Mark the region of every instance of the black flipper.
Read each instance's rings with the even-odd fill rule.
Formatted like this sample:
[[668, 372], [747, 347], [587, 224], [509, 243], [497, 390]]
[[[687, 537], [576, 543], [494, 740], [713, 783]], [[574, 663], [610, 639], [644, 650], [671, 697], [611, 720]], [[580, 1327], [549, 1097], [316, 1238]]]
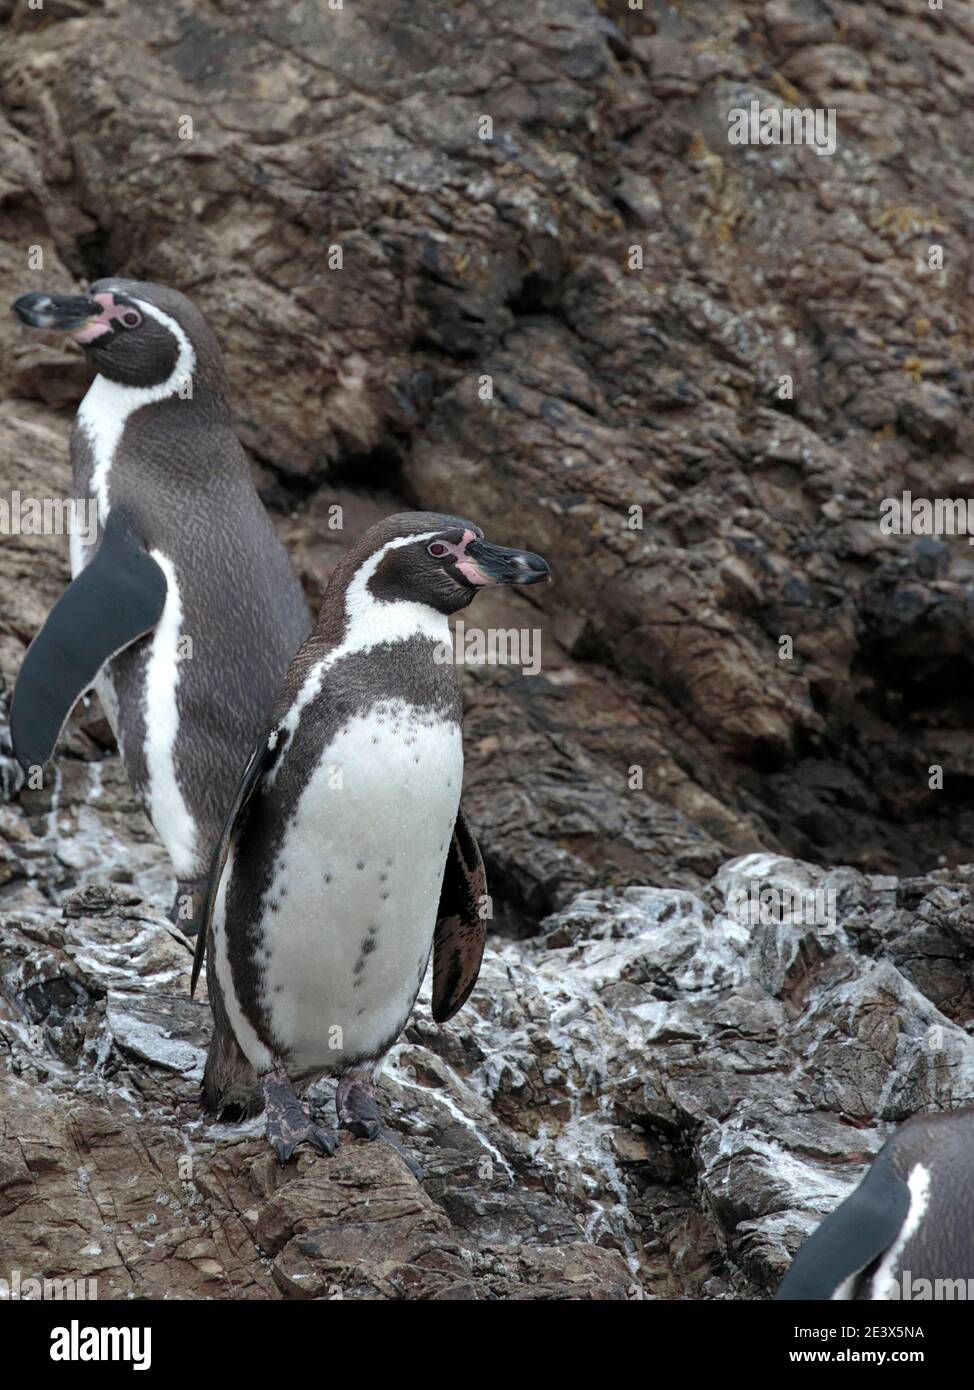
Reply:
[[485, 946], [487, 922], [481, 911], [487, 895], [486, 877], [482, 857], [461, 809], [457, 815], [441, 891], [434, 937], [434, 962], [432, 1010], [434, 1021], [445, 1022], [462, 1007], [476, 983]]
[[263, 735], [253, 751], [243, 774], [212, 858], [205, 898], [200, 918], [191, 983], [191, 998], [194, 994], [206, 952], [210, 927], [219, 884], [240, 816], [251, 799], [263, 774], [275, 761], [287, 736], [278, 730]]
[[123, 511], [111, 510], [97, 552], [55, 604], [24, 658], [13, 696], [10, 723], [15, 756], [24, 769], [45, 764], [52, 755], [63, 726], [77, 700], [90, 686], [104, 663], [155, 627], [164, 609], [167, 587], [164, 572], [137, 538]]
[[856, 1189], [823, 1221], [798, 1252], [776, 1295], [777, 1300], [830, 1300], [843, 1283], [868, 1266], [893, 1244], [907, 1217], [911, 1201], [909, 1186], [895, 1169], [890, 1154], [882, 1150]]

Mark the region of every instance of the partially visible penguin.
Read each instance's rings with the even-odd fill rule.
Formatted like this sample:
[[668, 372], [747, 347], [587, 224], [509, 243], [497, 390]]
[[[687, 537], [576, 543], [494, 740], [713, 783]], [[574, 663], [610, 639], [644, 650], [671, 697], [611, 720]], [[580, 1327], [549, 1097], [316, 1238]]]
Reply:
[[297, 578], [258, 497], [247, 461], [232, 428], [222, 356], [211, 329], [187, 298], [171, 288], [119, 279], [104, 279], [83, 295], [24, 294], [12, 308], [29, 327], [66, 332], [80, 344], [97, 373], [79, 408], [71, 440], [74, 498], [97, 505], [97, 534], [70, 536], [72, 584], [58, 600], [25, 656], [12, 701], [11, 732], [15, 753], [24, 769], [47, 762], [74, 702], [94, 683], [114, 732], [132, 784], [168, 852], [178, 884], [175, 915], [189, 929], [202, 899], [210, 858], [247, 757], [275, 699], [289, 660], [310, 629], [310, 616]]
[[[826, 1218], [799, 1251], [778, 1290], [778, 1300], [887, 1300], [899, 1297], [932, 1298], [936, 1280], [974, 1282], [974, 1108], [954, 1112], [918, 1115], [910, 1119], [886, 1142], [857, 1188]], [[920, 1281], [929, 1281], [930, 1293]]]
[[215, 857], [193, 975], [194, 989], [205, 951], [214, 1029], [204, 1077], [204, 1105], [227, 1118], [266, 1110], [267, 1137], [283, 1163], [303, 1141], [331, 1153], [336, 1136], [311, 1118], [292, 1087], [326, 1074], [339, 1077], [336, 1103], [339, 1123], [362, 1137], [375, 1138], [382, 1127], [373, 1087], [382, 1059], [407, 1024], [433, 951], [433, 1018], [444, 1022], [462, 1006], [476, 982], [484, 946], [486, 888], [482, 857], [460, 807], [463, 761], [459, 697], [447, 619], [487, 585], [530, 585], [550, 576], [541, 556], [494, 545], [469, 521], [432, 513], [404, 513], [371, 527], [336, 568], [328, 585], [315, 630], [291, 663], [279, 700], [242, 782]]

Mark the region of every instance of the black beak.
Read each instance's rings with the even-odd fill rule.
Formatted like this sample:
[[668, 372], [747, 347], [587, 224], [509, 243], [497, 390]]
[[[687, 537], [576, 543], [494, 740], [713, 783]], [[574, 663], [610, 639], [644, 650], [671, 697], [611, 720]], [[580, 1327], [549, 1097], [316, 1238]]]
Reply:
[[540, 555], [530, 552], [502, 547], [482, 539], [477, 539], [467, 544], [465, 554], [483, 576], [483, 583], [490, 584], [524, 585], [533, 584], [551, 577], [550, 567]]
[[102, 313], [102, 306], [96, 301], [86, 296], [50, 295], [40, 292], [32, 292], [21, 296], [13, 303], [12, 310], [24, 324], [36, 328], [67, 332], [80, 328]]

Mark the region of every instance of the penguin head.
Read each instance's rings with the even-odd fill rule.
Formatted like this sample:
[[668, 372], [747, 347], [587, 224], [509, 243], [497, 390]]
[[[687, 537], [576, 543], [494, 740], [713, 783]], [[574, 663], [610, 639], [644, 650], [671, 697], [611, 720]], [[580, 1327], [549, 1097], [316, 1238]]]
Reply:
[[85, 295], [63, 295], [34, 292], [20, 296], [12, 306], [14, 313], [28, 326], [66, 333], [79, 344], [98, 373], [123, 386], [143, 388], [171, 388], [163, 394], [180, 394], [192, 400], [199, 384], [211, 394], [225, 395], [225, 381], [219, 349], [204, 319], [185, 296], [169, 288], [148, 283], [109, 278], [94, 283]]
[[413, 512], [394, 515], [369, 530], [352, 553], [357, 565], [370, 562], [372, 571], [367, 586], [372, 597], [379, 600], [420, 602], [446, 615], [466, 607], [483, 587], [498, 585], [530, 585], [551, 577], [547, 561], [535, 553], [499, 546], [485, 539], [482, 529], [469, 521], [448, 515]]

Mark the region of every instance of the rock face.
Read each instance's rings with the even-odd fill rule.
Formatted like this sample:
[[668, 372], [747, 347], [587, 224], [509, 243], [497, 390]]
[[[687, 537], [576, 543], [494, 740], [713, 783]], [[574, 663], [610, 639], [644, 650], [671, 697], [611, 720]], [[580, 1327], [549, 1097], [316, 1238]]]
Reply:
[[[388, 1066], [384, 1103], [427, 1173], [420, 1185], [393, 1151], [348, 1141], [335, 1159], [275, 1168], [257, 1133], [203, 1128], [194, 1103], [208, 1011], [186, 995], [187, 951], [158, 914], [172, 894], [166, 861], [132, 799], [96, 702], [75, 713], [49, 787], [26, 789], [0, 741], [0, 1244], [23, 1273], [98, 1278], [101, 1296], [613, 1298], [764, 1295], [813, 1221], [842, 1197], [896, 1119], [972, 1100], [973, 939], [970, 871], [971, 836], [973, 555], [964, 539], [880, 531], [883, 498], [967, 497], [972, 413], [970, 216], [974, 191], [974, 26], [957, 5], [936, 13], [895, 1], [649, 6], [587, 0], [395, 0], [332, 9], [266, 0], [50, 0], [41, 11], [0, 0], [5, 55], [0, 78], [0, 291], [5, 298], [115, 273], [173, 283], [196, 299], [224, 343], [241, 438], [313, 598], [346, 544], [378, 515], [411, 504], [472, 516], [499, 540], [540, 550], [553, 563], [554, 586], [479, 599], [467, 622], [541, 633], [541, 673], [465, 668], [467, 809], [484, 848], [496, 908], [492, 944], [475, 998], [441, 1034], [422, 1007]], [[68, 496], [67, 430], [88, 377], [75, 350], [40, 341], [0, 315], [0, 498]], [[68, 577], [64, 539], [0, 533], [0, 677], [10, 689], [26, 646]], [[836, 152], [729, 145], [728, 112], [752, 102], [836, 109]], [[743, 921], [725, 908], [737, 888], [754, 883], [836, 894], [826, 926]]]
[[[965, 13], [862, 0], [825, 10], [802, 1], [668, 7], [558, 0], [296, 6], [277, 0], [80, 1], [36, 11], [13, 5], [0, 84], [5, 151], [0, 286], [5, 296], [112, 272], [172, 282], [196, 298], [226, 345], [239, 428], [278, 504], [300, 503], [311, 587], [321, 526], [346, 484], [465, 514], [550, 556], [559, 584], [518, 611], [545, 634], [544, 675], [513, 694], [508, 716], [487, 697], [473, 709], [473, 809], [499, 825], [490, 850], [512, 908], [536, 919], [586, 887], [642, 881], [699, 885], [731, 854], [766, 848], [886, 873], [964, 860], [970, 842], [972, 558], [966, 542], [880, 533], [884, 496], [967, 496], [971, 439], [971, 263], [966, 234], [974, 189], [974, 28]], [[68, 488], [52, 437], [85, 384], [80, 361], [0, 318], [6, 476], [25, 491]], [[835, 108], [837, 151], [728, 144], [728, 112], [751, 102]], [[17, 586], [4, 621], [5, 675], [54, 590], [48, 549], [17, 541], [8, 557]], [[533, 770], [497, 807], [486, 804], [519, 766]], [[944, 789], [930, 789], [929, 766], [944, 767]], [[522, 830], [504, 829], [519, 798]], [[523, 875], [525, 854], [545, 871]]]
[[[973, 1100], [974, 869], [915, 880], [875, 879], [762, 854], [731, 861], [699, 895], [683, 889], [586, 890], [528, 940], [494, 938], [473, 1001], [443, 1030], [429, 1022], [428, 989], [388, 1063], [380, 1092], [386, 1115], [424, 1171], [421, 1182], [391, 1146], [346, 1138], [333, 1160], [306, 1153], [279, 1170], [256, 1121], [242, 1127], [203, 1124], [196, 1104], [209, 1020], [205, 1001], [188, 999], [189, 947], [140, 894], [128, 822], [116, 836], [107, 785], [77, 782], [53, 812], [7, 817], [18, 845], [0, 931], [0, 1241], [9, 1265], [27, 1277], [96, 1280], [99, 1297], [445, 1299], [595, 1299], [763, 1297], [774, 1289], [797, 1245], [855, 1184], [894, 1124], [921, 1109], [949, 1109]], [[58, 908], [41, 901], [37, 886], [93, 846], [100, 861]], [[801, 893], [805, 920], [778, 922], [744, 910], [734, 894], [790, 892]], [[153, 887], [163, 854], [147, 843], [138, 879]], [[322, 1082], [315, 1096], [327, 1116], [333, 1088]]]

